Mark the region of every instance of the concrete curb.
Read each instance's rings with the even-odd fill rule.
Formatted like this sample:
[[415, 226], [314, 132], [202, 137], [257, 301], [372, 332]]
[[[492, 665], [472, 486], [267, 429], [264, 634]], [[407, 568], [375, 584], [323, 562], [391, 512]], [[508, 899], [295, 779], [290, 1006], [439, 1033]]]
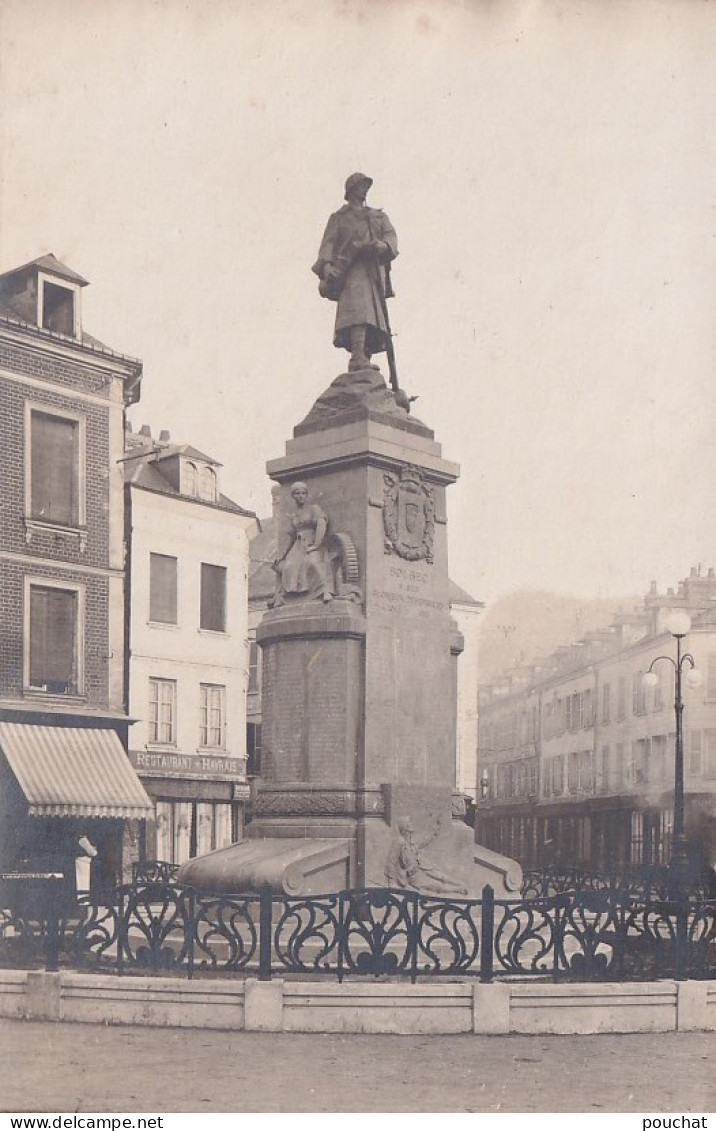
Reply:
[[251, 1031], [422, 1034], [474, 1033], [479, 1034], [569, 1034], [692, 1031], [716, 1031], [716, 983], [671, 981], [609, 984], [554, 984], [542, 982], [498, 982], [482, 984], [472, 981], [412, 984], [377, 982], [338, 982], [241, 979], [195, 979], [98, 975], [89, 973], [0, 970], [0, 1016], [16, 1019]]

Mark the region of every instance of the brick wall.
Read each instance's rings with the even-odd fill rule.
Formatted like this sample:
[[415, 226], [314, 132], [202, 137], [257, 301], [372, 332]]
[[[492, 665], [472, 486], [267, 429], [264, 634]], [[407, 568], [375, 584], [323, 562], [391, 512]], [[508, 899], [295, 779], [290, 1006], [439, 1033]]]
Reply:
[[26, 374], [68, 387], [67, 389], [102, 395], [106, 393], [108, 375], [92, 367], [89, 357], [86, 362], [72, 359], [64, 359], [43, 351], [43, 344], [51, 345], [52, 338], [28, 337], [28, 346], [0, 341], [0, 367], [19, 374]]
[[[110, 451], [110, 412], [118, 409], [110, 404], [112, 374], [79, 360], [65, 359], [41, 350], [56, 347], [28, 334], [27, 345], [0, 341], [0, 368], [35, 379], [31, 385], [0, 375], [0, 439], [3, 454], [0, 475], [0, 698], [17, 699], [23, 693], [24, 617], [25, 577], [47, 578], [57, 583], [83, 586], [85, 595], [84, 640], [84, 693], [88, 708], [108, 708], [109, 704], [109, 577], [95, 571], [105, 571], [109, 564], [110, 505], [122, 507], [121, 493], [110, 495], [110, 477], [118, 454]], [[38, 405], [83, 416], [85, 423], [85, 490], [87, 541], [83, 549], [77, 535], [33, 528], [29, 542], [25, 533], [25, 405], [28, 400]], [[106, 398], [106, 405], [91, 403], [74, 394], [78, 392]], [[123, 375], [127, 369], [118, 361], [116, 373]], [[115, 656], [112, 663], [122, 662]]]

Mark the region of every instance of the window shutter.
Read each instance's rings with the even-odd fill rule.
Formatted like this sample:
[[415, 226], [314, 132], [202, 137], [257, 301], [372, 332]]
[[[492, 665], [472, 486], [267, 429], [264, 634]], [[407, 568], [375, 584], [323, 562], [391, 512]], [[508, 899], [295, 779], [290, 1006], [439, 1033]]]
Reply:
[[177, 624], [177, 558], [165, 555], [150, 553], [150, 604], [149, 619], [155, 622], [173, 624]]
[[62, 693], [76, 690], [76, 594], [67, 591], [32, 587], [30, 593], [30, 686], [35, 687], [45, 687], [49, 692]]
[[225, 567], [201, 563], [201, 594], [200, 627], [207, 630], [218, 631], [225, 631], [226, 619], [226, 579], [227, 571]]
[[77, 422], [36, 412], [32, 412], [31, 421], [31, 503], [32, 517], [68, 525], [78, 524], [78, 475]]

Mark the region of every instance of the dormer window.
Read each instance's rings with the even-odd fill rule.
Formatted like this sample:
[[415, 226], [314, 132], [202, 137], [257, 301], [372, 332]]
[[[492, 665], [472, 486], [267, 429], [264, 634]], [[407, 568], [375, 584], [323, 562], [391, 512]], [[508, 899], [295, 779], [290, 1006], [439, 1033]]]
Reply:
[[80, 290], [78, 286], [49, 278], [42, 273], [38, 275], [38, 323], [42, 328], [73, 337], [80, 337]]

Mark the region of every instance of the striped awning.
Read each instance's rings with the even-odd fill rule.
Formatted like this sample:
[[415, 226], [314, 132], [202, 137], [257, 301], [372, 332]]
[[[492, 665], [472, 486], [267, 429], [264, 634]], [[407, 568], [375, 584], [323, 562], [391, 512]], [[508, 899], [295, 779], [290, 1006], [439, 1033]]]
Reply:
[[114, 730], [71, 728], [0, 722], [0, 746], [28, 803], [30, 816], [46, 817], [53, 816], [131, 818], [153, 817], [153, 806]]

